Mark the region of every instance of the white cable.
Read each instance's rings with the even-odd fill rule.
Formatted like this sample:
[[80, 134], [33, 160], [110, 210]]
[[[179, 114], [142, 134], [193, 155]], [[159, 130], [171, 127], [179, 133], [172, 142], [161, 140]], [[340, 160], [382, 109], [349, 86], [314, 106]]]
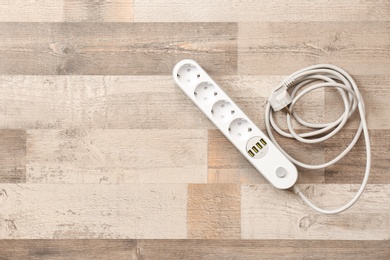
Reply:
[[[265, 119], [266, 129], [270, 138], [286, 157], [290, 159], [293, 163], [301, 167], [309, 169], [319, 169], [327, 167], [337, 162], [347, 154], [354, 146], [363, 131], [366, 148], [366, 166], [364, 178], [360, 188], [354, 197], [345, 205], [337, 209], [329, 210], [322, 209], [313, 204], [302, 192], [297, 185], [293, 185], [293, 191], [301, 197], [305, 203], [318, 212], [326, 214], [336, 214], [344, 211], [353, 205], [361, 196], [367, 183], [370, 172], [371, 158], [371, 150], [367, 124], [365, 118], [365, 106], [361, 95], [355, 82], [349, 74], [337, 66], [326, 64], [322, 64], [307, 67], [296, 72], [287, 77], [279, 87], [275, 88], [266, 106]], [[285, 137], [292, 138], [304, 143], [317, 143], [325, 141], [336, 134], [343, 128], [347, 121], [354, 112], [357, 107], [360, 117], [360, 123], [354, 138], [344, 151], [328, 162], [318, 165], [312, 165], [301, 162], [289, 155], [277, 142], [272, 132], [271, 127], [279, 134]], [[320, 124], [305, 122], [294, 110], [295, 105], [303, 96], [312, 91], [319, 88], [332, 88], [336, 88], [343, 99], [345, 112], [338, 119], [332, 122]], [[279, 128], [273, 118], [273, 111], [281, 110], [283, 106], [288, 109], [287, 119], [288, 133]], [[302, 125], [313, 130], [309, 132], [301, 134], [297, 134], [293, 128], [291, 120], [293, 118]], [[286, 91], [292, 90], [290, 96]]]

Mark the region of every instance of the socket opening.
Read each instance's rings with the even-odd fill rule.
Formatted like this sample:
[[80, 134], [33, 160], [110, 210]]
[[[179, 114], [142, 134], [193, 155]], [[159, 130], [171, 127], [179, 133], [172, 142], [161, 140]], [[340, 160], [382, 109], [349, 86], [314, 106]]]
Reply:
[[184, 64], [178, 69], [177, 74], [177, 78], [180, 82], [182, 84], [188, 85], [188, 86], [196, 84], [200, 79], [201, 78], [201, 74], [199, 69], [194, 65], [192, 64]]
[[213, 106], [211, 110], [211, 113], [215, 120], [221, 121], [226, 122], [224, 121], [228, 121], [231, 119], [235, 112], [233, 105], [229, 102], [225, 100], [218, 100]]
[[247, 120], [246, 120], [242, 118], [238, 118], [234, 120], [233, 120], [229, 126], [229, 130], [228, 128], [230, 135], [234, 138], [245, 139], [249, 137], [252, 130], [252, 128]]
[[214, 102], [218, 94], [217, 89], [212, 83], [208, 82], [200, 82], [202, 83], [198, 84], [194, 91], [194, 95], [197, 100], [202, 103], [210, 103]]

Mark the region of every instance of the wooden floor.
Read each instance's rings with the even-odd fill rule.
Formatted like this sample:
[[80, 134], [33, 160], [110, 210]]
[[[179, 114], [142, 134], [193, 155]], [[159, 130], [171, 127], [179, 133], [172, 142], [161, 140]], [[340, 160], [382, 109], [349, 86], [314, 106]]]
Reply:
[[[390, 1], [357, 0], [275, 1], [102, 0], [98, 1], [71, 0], [35, 1], [0, 1], [0, 259], [350, 259], [390, 259], [390, 57]], [[267, 183], [175, 85], [171, 76], [173, 65], [184, 57], [197, 60], [262, 130], [264, 123], [264, 104], [269, 90], [288, 74], [309, 65], [327, 63], [338, 65], [353, 75], [363, 95], [372, 144], [372, 170], [367, 189], [357, 204], [342, 214], [331, 216], [317, 214], [291, 192], [276, 190]], [[344, 204], [355, 194], [362, 180], [365, 164], [365, 143], [361, 140], [350, 154], [338, 164], [324, 170], [311, 171], [300, 169], [299, 185], [312, 200], [324, 207], [330, 208]], [[331, 159], [349, 143], [356, 129], [356, 122], [350, 124], [335, 138], [317, 146], [310, 147], [279, 138], [283, 146], [294, 156], [307, 162], [318, 163]], [[301, 101], [308, 108], [301, 113], [309, 120], [324, 122], [336, 117], [342, 111], [340, 100], [333, 91], [318, 91]]]

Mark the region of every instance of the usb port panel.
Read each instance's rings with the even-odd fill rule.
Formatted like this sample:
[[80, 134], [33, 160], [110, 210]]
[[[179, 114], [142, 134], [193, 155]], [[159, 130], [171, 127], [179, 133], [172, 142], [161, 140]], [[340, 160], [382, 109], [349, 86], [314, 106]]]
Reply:
[[253, 145], [252, 150], [256, 153], [258, 153], [260, 151], [254, 146]]
[[247, 152], [252, 158], [257, 159], [264, 157], [268, 150], [266, 146], [267, 146], [267, 142], [262, 138], [257, 136], [252, 138], [248, 141], [246, 149], [247, 149]]

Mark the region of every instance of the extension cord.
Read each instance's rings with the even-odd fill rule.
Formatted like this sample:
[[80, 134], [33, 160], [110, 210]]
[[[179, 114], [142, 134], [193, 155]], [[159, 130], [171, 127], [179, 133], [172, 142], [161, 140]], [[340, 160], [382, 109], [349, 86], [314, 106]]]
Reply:
[[[368, 181], [371, 159], [371, 152], [367, 125], [365, 119], [365, 110], [363, 100], [353, 79], [344, 70], [332, 65], [315, 65], [298, 71], [292, 74], [277, 87], [272, 92], [266, 107], [266, 127], [269, 138], [253, 123], [198, 64], [192, 60], [182, 60], [173, 68], [173, 77], [179, 87], [242, 154], [275, 188], [286, 189], [290, 188], [302, 198], [304, 202], [318, 212], [326, 214], [334, 214], [342, 212], [352, 206], [361, 196]], [[294, 164], [310, 169], [318, 169], [327, 167], [335, 163], [345, 156], [356, 143], [363, 131], [365, 137], [367, 156], [366, 170], [363, 182], [359, 190], [352, 200], [342, 207], [334, 210], [324, 210], [311, 203], [295, 183], [298, 175]], [[271, 128], [283, 136], [307, 143], [318, 143], [326, 140], [336, 134], [345, 124], [357, 107], [361, 120], [357, 133], [349, 146], [339, 155], [329, 162], [319, 165], [310, 165], [300, 162], [284, 151], [274, 138]], [[344, 101], [345, 112], [334, 122], [322, 124], [315, 124], [306, 122], [295, 113], [294, 108], [296, 102], [306, 94], [321, 87], [336, 87]], [[287, 113], [287, 122], [289, 133], [285, 132], [278, 127], [272, 117], [272, 111], [278, 111], [284, 109]], [[292, 118], [304, 126], [317, 130], [302, 134], [297, 134], [294, 130], [291, 122]], [[288, 94], [288, 89], [293, 89], [292, 93]], [[323, 83], [312, 84], [322, 80]]]

